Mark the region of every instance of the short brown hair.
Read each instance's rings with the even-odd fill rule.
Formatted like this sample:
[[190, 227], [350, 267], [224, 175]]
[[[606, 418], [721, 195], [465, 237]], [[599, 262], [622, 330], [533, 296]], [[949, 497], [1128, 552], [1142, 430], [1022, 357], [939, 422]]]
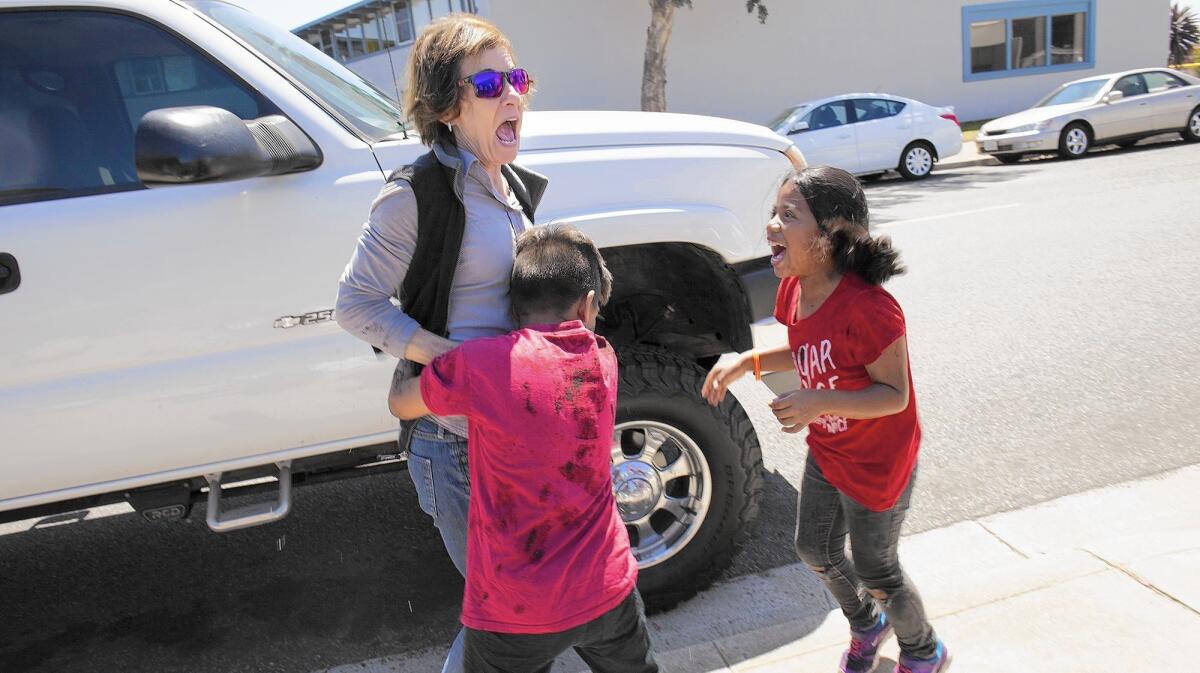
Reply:
[[463, 60], [494, 48], [504, 49], [515, 58], [510, 41], [494, 24], [473, 14], [454, 13], [435, 21], [426, 27], [417, 38], [407, 61], [404, 106], [407, 115], [411, 117], [423, 143], [429, 147], [439, 140], [454, 144], [450, 129], [439, 120], [448, 113], [456, 112], [459, 104], [459, 68]]
[[552, 224], [528, 229], [517, 238], [514, 251], [514, 262], [509, 291], [512, 315], [519, 324], [534, 313], [565, 311], [591, 291], [595, 290], [598, 306], [604, 306], [610, 298], [612, 289], [612, 276], [595, 244], [586, 234], [567, 224]]

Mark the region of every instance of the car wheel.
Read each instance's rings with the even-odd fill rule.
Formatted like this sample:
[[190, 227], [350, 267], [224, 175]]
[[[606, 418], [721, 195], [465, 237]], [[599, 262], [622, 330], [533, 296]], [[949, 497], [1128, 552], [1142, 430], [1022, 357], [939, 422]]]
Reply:
[[1018, 163], [1024, 156], [1020, 154], [1003, 154], [999, 155], [991, 155], [1003, 164], [1009, 165]]
[[620, 350], [619, 396], [612, 454], [612, 474], [618, 511], [626, 526], [639, 568], [639, 586], [649, 610], [666, 610], [708, 586], [731, 561], [735, 549], [756, 516], [762, 484], [761, 449], [753, 426], [743, 407], [730, 394], [718, 407], [709, 406], [699, 393], [706, 374], [698, 364], [657, 349], [631, 346]]
[[1182, 133], [1184, 140], [1188, 142], [1200, 142], [1200, 107], [1198, 107], [1191, 112], [1187, 125]]
[[918, 180], [926, 178], [932, 171], [934, 162], [933, 151], [930, 145], [922, 141], [916, 141], [907, 146], [903, 152], [897, 170], [905, 180]]
[[1090, 148], [1092, 140], [1090, 133], [1085, 125], [1075, 122], [1065, 127], [1060, 137], [1058, 153], [1062, 159], [1074, 159], [1084, 156]]

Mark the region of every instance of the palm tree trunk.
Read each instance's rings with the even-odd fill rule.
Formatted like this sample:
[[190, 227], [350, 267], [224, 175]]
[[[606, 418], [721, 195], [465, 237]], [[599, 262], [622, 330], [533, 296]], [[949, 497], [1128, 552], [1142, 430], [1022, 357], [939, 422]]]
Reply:
[[649, 0], [652, 12], [650, 25], [647, 31], [647, 36], [641, 97], [641, 110], [660, 112], [666, 111], [666, 62], [667, 46], [671, 35], [675, 5], [674, 0]]

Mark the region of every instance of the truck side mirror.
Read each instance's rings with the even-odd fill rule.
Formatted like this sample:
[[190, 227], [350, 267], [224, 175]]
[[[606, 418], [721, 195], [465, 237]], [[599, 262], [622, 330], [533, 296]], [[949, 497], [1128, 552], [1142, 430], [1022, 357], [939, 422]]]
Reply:
[[190, 106], [158, 109], [145, 113], [138, 125], [135, 136], [135, 159], [139, 179], [146, 183], [183, 183], [240, 179], [310, 170], [321, 164], [322, 156], [315, 144], [291, 121], [279, 114], [245, 122], [224, 109], [208, 106]]
[[1110, 104], [1122, 100], [1124, 97], [1124, 93], [1119, 90], [1114, 90], [1106, 94], [1103, 100], [1106, 104]]
[[788, 135], [791, 135], [803, 132], [809, 130], [809, 123], [805, 121], [799, 121], [794, 124], [788, 132]]

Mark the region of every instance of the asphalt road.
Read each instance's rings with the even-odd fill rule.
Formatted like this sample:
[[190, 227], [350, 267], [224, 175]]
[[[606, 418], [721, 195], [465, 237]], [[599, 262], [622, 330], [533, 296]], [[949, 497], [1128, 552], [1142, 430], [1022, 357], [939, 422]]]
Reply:
[[[912, 366], [925, 431], [918, 490], [906, 527], [914, 532], [1200, 462], [1200, 298], [1200, 215], [1200, 147], [1175, 142], [1094, 154], [1081, 161], [1044, 160], [941, 172], [921, 184], [887, 180], [868, 187], [874, 225], [894, 239], [911, 271], [888, 284], [907, 312]], [[450, 642], [462, 581], [446, 558], [435, 531], [419, 511], [406, 473], [397, 473], [299, 490], [291, 517], [278, 524], [219, 536], [205, 529], [201, 508], [190, 522], [152, 525], [131, 514], [55, 518], [0, 526], [0, 672], [307, 671]], [[747, 381], [734, 389], [756, 423], [768, 474], [763, 513], [728, 575], [736, 576], [796, 562], [790, 543], [804, 451], [795, 437], [775, 432], [766, 389]]]

